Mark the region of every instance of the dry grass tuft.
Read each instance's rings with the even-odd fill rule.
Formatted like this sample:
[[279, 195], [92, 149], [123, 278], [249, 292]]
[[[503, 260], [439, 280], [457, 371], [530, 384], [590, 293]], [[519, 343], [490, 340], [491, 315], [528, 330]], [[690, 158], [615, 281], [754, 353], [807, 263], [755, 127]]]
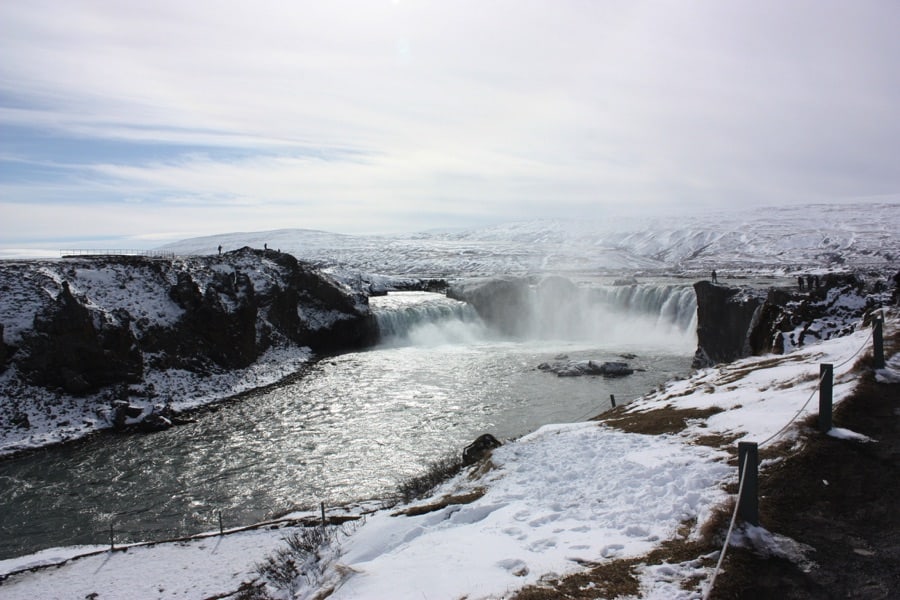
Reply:
[[409, 507], [403, 510], [393, 513], [392, 516], [416, 516], [437, 511], [452, 505], [460, 505], [472, 503], [485, 495], [486, 491], [484, 488], [478, 488], [465, 494], [446, 496], [434, 503]]
[[623, 411], [611, 414], [612, 411], [600, 416], [597, 420], [625, 432], [655, 435], [679, 433], [688, 426], [688, 421], [696, 419], [705, 419], [715, 414], [723, 412], [723, 408], [713, 407], [705, 409], [676, 409], [668, 406], [661, 409], [639, 413], [627, 413]]

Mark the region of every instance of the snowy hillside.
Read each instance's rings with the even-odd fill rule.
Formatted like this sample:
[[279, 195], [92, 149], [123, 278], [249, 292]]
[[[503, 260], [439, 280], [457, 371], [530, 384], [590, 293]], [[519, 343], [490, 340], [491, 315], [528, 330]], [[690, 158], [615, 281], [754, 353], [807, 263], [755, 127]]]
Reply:
[[797, 207], [756, 207], [724, 213], [571, 222], [555, 221], [528, 221], [454, 232], [431, 232], [392, 236], [354, 236], [295, 229], [227, 234], [191, 239], [165, 245], [159, 249], [182, 254], [215, 254], [219, 245], [228, 250], [246, 245], [275, 248], [324, 266], [395, 275], [449, 276], [544, 273], [602, 274], [631, 273], [694, 275], [716, 269], [749, 274], [761, 271], [838, 270], [845, 268], [890, 269], [900, 255], [900, 203], [825, 205]]

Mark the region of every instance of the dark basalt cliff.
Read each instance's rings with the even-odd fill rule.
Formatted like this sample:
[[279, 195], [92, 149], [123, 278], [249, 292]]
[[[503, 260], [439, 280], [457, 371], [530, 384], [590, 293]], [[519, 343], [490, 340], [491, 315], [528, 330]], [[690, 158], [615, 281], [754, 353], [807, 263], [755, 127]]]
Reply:
[[351, 292], [327, 276], [287, 254], [245, 248], [225, 255], [166, 260], [131, 257], [109, 257], [4, 265], [1, 289], [10, 303], [35, 312], [32, 316], [20, 314], [14, 315], [20, 326], [13, 340], [9, 325], [0, 324], [0, 372], [14, 368], [25, 383], [74, 395], [90, 394], [111, 386], [141, 382], [147, 370], [180, 369], [202, 374], [217, 370], [248, 367], [273, 345], [308, 346], [313, 352], [332, 352], [366, 346], [377, 338], [377, 328], [365, 295]]
[[821, 284], [812, 290], [798, 291], [775, 289], [764, 290], [744, 288], [735, 288], [704, 281], [695, 283], [698, 324], [697, 328], [698, 346], [692, 365], [698, 368], [735, 360], [744, 357], [769, 353], [782, 353], [811, 342], [833, 338], [852, 332], [854, 327], [873, 310], [892, 301], [883, 279], [876, 279], [870, 288], [861, 277], [850, 274], [831, 274], [823, 277]]
[[750, 345], [750, 334], [754, 328], [754, 321], [765, 301], [765, 297], [739, 289], [713, 284], [702, 280], [694, 285], [697, 301], [697, 328], [698, 346], [694, 361], [694, 367], [709, 366], [716, 363], [728, 362], [753, 354]]
[[528, 279], [511, 277], [459, 283], [450, 287], [447, 291], [447, 297], [470, 303], [484, 321], [506, 335], [518, 335], [522, 333], [523, 327], [527, 320], [525, 316], [530, 309], [530, 283]]

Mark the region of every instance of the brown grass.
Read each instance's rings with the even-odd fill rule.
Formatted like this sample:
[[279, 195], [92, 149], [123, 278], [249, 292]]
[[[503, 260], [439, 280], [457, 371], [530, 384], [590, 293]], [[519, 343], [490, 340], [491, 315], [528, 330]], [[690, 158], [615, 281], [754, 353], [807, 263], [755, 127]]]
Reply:
[[472, 503], [485, 495], [486, 491], [484, 488], [477, 488], [472, 491], [464, 494], [446, 496], [434, 503], [415, 506], [393, 513], [392, 516], [416, 516], [426, 514], [437, 511], [452, 505], [459, 505]]
[[594, 419], [626, 432], [654, 435], [679, 433], [687, 427], [688, 421], [696, 419], [705, 419], [715, 414], [723, 412], [723, 408], [715, 407], [704, 409], [678, 409], [668, 406], [663, 408], [645, 412], [627, 413], [623, 410], [614, 409]]

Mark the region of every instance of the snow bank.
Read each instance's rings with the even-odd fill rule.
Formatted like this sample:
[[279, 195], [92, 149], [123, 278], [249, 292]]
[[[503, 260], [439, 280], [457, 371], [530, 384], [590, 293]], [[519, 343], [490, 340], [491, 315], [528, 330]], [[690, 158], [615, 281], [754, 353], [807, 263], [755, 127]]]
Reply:
[[[721, 462], [726, 454], [680, 444], [664, 437], [625, 434], [594, 423], [549, 426], [495, 451], [492, 460], [497, 469], [468, 486], [487, 486], [487, 494], [471, 504], [451, 506], [417, 517], [397, 517], [385, 512], [374, 517], [352, 538], [352, 545], [340, 560], [352, 573], [331, 598], [422, 598], [491, 597], [532, 582], [549, 573], [565, 574], [579, 569], [581, 562], [643, 555], [661, 540], [672, 538], [682, 521], [700, 517], [725, 496], [715, 485], [733, 471]], [[444, 493], [459, 493], [451, 484]]]

